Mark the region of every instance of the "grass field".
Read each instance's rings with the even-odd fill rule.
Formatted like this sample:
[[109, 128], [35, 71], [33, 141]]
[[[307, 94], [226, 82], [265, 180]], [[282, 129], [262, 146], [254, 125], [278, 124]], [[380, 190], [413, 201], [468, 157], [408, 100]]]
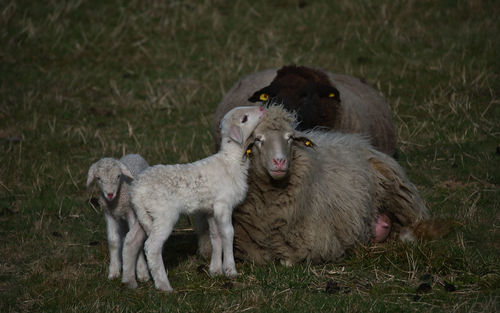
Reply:
[[[128, 1], [66, 0], [37, 1], [1, 0], [0, 11], [0, 312], [459, 312], [500, 312], [500, 5], [492, 0], [448, 1], [276, 0]], [[195, 238], [190, 231], [179, 231], [168, 241], [164, 258], [175, 293], [166, 295], [156, 291], [151, 283], [143, 284], [136, 290], [128, 290], [117, 280], [106, 280], [108, 257], [103, 214], [88, 201], [98, 193], [85, 189], [86, 174], [91, 163], [104, 156], [120, 157], [126, 153], [141, 153], [151, 164], [193, 161], [213, 153], [211, 130], [212, 115], [220, 98], [240, 76], [265, 68], [278, 67], [291, 63], [312, 66], [365, 78], [390, 101], [398, 132], [398, 159], [436, 216], [455, 219], [458, 225], [447, 238], [408, 245], [392, 242], [377, 246], [360, 246], [336, 263], [319, 265], [304, 264], [288, 268], [280, 265], [258, 266], [242, 263], [236, 264], [241, 275], [235, 280], [208, 277], [207, 262], [196, 256]], [[186, 218], [177, 227], [184, 229], [190, 226]]]

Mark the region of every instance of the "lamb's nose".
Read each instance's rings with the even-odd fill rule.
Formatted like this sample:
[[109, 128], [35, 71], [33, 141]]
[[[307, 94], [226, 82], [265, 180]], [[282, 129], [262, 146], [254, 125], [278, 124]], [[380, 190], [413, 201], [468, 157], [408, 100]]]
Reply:
[[112, 199], [114, 195], [113, 193], [108, 193], [107, 195], [108, 199]]

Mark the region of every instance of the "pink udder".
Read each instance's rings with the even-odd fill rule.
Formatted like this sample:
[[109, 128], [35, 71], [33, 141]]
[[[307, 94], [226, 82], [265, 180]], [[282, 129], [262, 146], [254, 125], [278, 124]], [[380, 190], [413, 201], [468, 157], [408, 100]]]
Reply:
[[385, 240], [388, 236], [391, 230], [391, 222], [388, 216], [384, 214], [380, 214], [377, 219], [375, 226], [375, 235], [374, 242], [378, 243], [381, 242], [385, 241]]

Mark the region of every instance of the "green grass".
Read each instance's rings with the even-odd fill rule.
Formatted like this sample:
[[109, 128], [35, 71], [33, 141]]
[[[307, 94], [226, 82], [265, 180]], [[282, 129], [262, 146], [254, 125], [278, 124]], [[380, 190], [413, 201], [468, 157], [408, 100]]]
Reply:
[[[201, 1], [28, 1], [0, 0], [0, 224], [0, 312], [141, 312], [164, 311], [195, 312], [494, 312], [500, 311], [500, 40], [500, 6], [494, 1], [322, 1], [318, 0], [240, 1], [205, 0]], [[382, 92], [391, 104], [398, 132], [398, 159], [436, 216], [455, 219], [458, 227], [442, 240], [405, 245], [393, 242], [378, 246], [360, 246], [336, 263], [319, 265], [303, 264], [288, 268], [273, 264], [264, 267], [240, 262], [237, 267], [241, 275], [233, 281], [207, 276], [207, 262], [196, 256], [196, 241], [192, 233], [179, 232], [167, 242], [164, 257], [175, 292], [169, 296], [156, 291], [150, 282], [133, 291], [106, 279], [108, 256], [103, 215], [88, 202], [97, 191], [85, 189], [86, 174], [91, 163], [103, 156], [119, 157], [126, 153], [140, 152], [151, 164], [190, 162], [214, 153], [211, 132], [212, 115], [220, 98], [240, 76], [265, 68], [278, 67], [292, 63], [321, 67], [330, 71], [362, 77]], [[189, 227], [187, 219], [179, 227]]]

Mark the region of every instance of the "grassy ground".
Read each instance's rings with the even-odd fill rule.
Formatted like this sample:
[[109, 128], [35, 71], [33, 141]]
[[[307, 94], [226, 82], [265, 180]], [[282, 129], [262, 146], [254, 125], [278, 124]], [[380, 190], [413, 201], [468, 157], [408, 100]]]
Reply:
[[[233, 1], [213, 0], [193, 1], [1, 0], [0, 7], [0, 312], [140, 312], [165, 311], [194, 312], [369, 312], [498, 312], [500, 308], [500, 18], [500, 6], [494, 1], [352, 1], [278, 0]], [[241, 275], [234, 281], [207, 276], [207, 263], [196, 256], [193, 233], [179, 231], [167, 244], [164, 257], [175, 293], [168, 296], [156, 291], [150, 282], [133, 291], [105, 278], [108, 260], [104, 220], [99, 208], [90, 206], [91, 193], [84, 186], [89, 165], [100, 157], [139, 152], [152, 164], [194, 161], [212, 153], [211, 116], [220, 98], [240, 76], [258, 70], [292, 63], [315, 66], [364, 78], [383, 93], [391, 103], [398, 131], [399, 160], [426, 200], [435, 216], [455, 218], [459, 227], [443, 240], [407, 245], [393, 242], [378, 246], [360, 246], [334, 264], [314, 265], [304, 264], [288, 268], [279, 265], [259, 266], [237, 263]], [[189, 227], [185, 219], [179, 227]]]

